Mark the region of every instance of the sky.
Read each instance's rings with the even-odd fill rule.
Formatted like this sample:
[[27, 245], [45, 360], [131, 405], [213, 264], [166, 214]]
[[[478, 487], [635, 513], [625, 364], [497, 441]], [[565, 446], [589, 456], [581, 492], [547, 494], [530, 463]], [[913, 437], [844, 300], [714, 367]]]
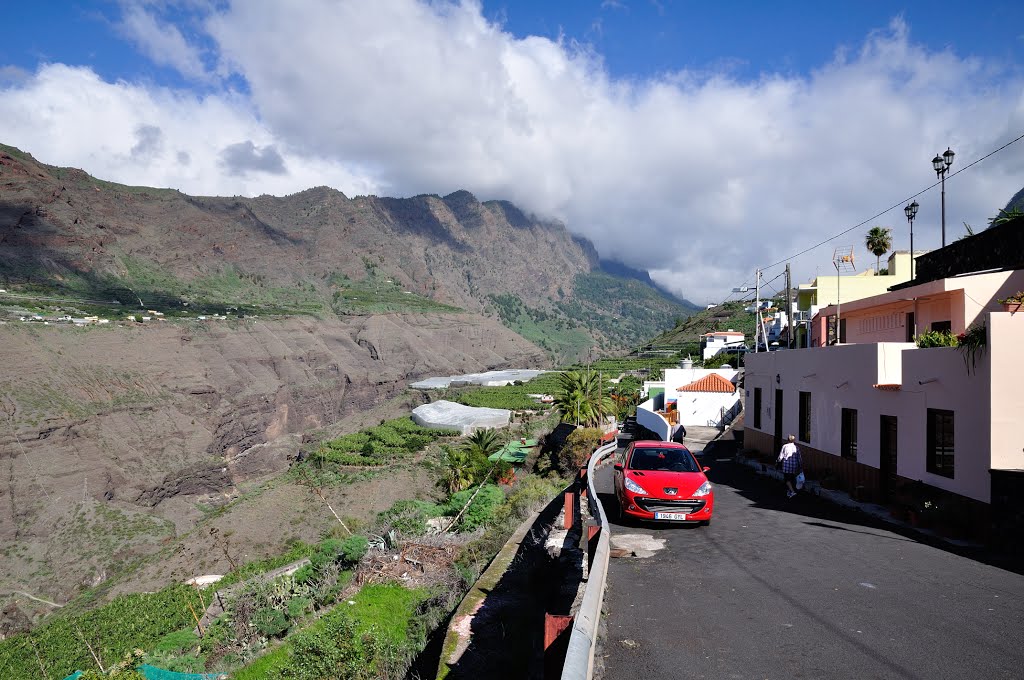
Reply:
[[832, 271], [835, 248], [853, 248], [860, 272], [874, 265], [863, 238], [871, 226], [892, 227], [895, 248], [909, 249], [909, 229], [902, 207], [913, 198], [921, 205], [914, 227], [915, 249], [940, 247], [940, 192], [930, 160], [948, 147], [957, 154], [946, 180], [946, 242], [985, 225], [1024, 183], [1024, 123], [1024, 3], [993, 1], [701, 2], [662, 0], [431, 0], [73, 0], [30, 3], [0, 0], [5, 39], [0, 44], [0, 139], [51, 165], [79, 167], [100, 178], [128, 184], [171, 187], [193, 195], [284, 195], [323, 184], [354, 195], [408, 196], [468, 189], [481, 200], [506, 199], [544, 219], [556, 219], [594, 243], [602, 257], [648, 271], [659, 284], [697, 303], [722, 301], [763, 267], [769, 291], [780, 289], [783, 264], [792, 263], [795, 284]]

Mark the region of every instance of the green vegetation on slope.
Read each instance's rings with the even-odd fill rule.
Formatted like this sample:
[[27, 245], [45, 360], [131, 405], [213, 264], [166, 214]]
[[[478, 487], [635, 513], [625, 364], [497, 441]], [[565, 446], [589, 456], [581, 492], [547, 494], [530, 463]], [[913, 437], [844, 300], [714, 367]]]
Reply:
[[730, 329], [745, 333], [748, 339], [748, 344], [752, 342], [756, 314], [744, 311], [744, 307], [750, 306], [750, 301], [724, 302], [709, 310], [700, 311], [679, 323], [675, 327], [664, 332], [650, 340], [642, 346], [651, 349], [670, 349], [693, 352], [695, 347], [699, 347], [701, 335], [713, 331], [722, 331]]
[[406, 290], [392, 280], [382, 276], [374, 269], [368, 269], [368, 276], [360, 281], [354, 281], [344, 275], [334, 274], [329, 279], [329, 283], [334, 290], [331, 300], [333, 310], [340, 315], [364, 315], [401, 312], [407, 313], [428, 312], [460, 312], [460, 308], [444, 304]]
[[459, 436], [460, 432], [456, 430], [443, 430], [420, 427], [409, 416], [387, 421], [379, 425], [356, 433], [345, 435], [322, 443], [311, 457], [314, 462], [321, 463], [328, 462], [340, 465], [356, 465], [371, 466], [390, 465], [442, 438]]
[[42, 667], [49, 678], [61, 678], [73, 672], [96, 667], [88, 646], [107, 665], [117, 661], [136, 648], [150, 648], [165, 635], [194, 623], [190, 608], [202, 609], [196, 590], [190, 586], [174, 585], [152, 594], [135, 594], [122, 596], [106, 605], [82, 614], [56, 618], [29, 633], [16, 635], [0, 642], [0, 668], [4, 669], [4, 678], [28, 678], [43, 677]]
[[576, 275], [574, 283], [574, 297], [563, 296], [546, 309], [531, 307], [512, 294], [489, 295], [488, 299], [504, 324], [548, 351], [558, 363], [565, 363], [586, 355], [593, 345], [591, 334], [598, 338], [597, 347], [603, 350], [637, 345], [653, 335], [681, 321], [694, 310], [671, 300], [654, 288], [637, 280], [619, 277], [605, 272], [597, 271]]

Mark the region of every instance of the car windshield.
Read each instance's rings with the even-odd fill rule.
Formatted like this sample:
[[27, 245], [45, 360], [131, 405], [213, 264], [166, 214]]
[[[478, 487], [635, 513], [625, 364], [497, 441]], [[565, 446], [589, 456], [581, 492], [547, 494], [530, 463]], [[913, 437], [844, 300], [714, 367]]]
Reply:
[[687, 450], [675, 448], [635, 448], [631, 457], [629, 467], [634, 470], [647, 471], [694, 472], [699, 471], [692, 456]]

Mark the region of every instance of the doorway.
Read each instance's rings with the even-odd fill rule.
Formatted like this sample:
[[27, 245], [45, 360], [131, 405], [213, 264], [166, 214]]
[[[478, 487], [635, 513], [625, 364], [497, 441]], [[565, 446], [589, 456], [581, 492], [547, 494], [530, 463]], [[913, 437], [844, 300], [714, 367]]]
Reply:
[[774, 446], [773, 455], [777, 455], [782, 446], [783, 430], [783, 390], [775, 389], [774, 412]]
[[880, 457], [880, 496], [883, 501], [889, 500], [898, 483], [897, 468], [897, 420], [896, 416], [880, 415], [880, 441], [879, 445]]

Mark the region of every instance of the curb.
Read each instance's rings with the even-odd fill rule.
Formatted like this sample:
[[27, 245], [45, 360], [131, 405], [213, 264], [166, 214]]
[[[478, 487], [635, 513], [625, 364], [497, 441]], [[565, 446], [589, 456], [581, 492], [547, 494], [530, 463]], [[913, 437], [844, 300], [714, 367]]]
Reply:
[[[939, 542], [959, 548], [984, 548], [983, 544], [970, 541], [949, 538], [937, 532], [910, 524], [892, 517], [884, 506], [856, 501], [844, 492], [823, 488], [818, 481], [808, 480], [802, 492], [821, 498], [831, 503], [860, 512], [890, 526], [915, 534], [930, 541]], [[781, 482], [784, 478], [782, 473], [760, 461], [745, 457], [739, 452], [736, 457], [736, 462], [752, 468], [759, 475], [771, 477]]]

